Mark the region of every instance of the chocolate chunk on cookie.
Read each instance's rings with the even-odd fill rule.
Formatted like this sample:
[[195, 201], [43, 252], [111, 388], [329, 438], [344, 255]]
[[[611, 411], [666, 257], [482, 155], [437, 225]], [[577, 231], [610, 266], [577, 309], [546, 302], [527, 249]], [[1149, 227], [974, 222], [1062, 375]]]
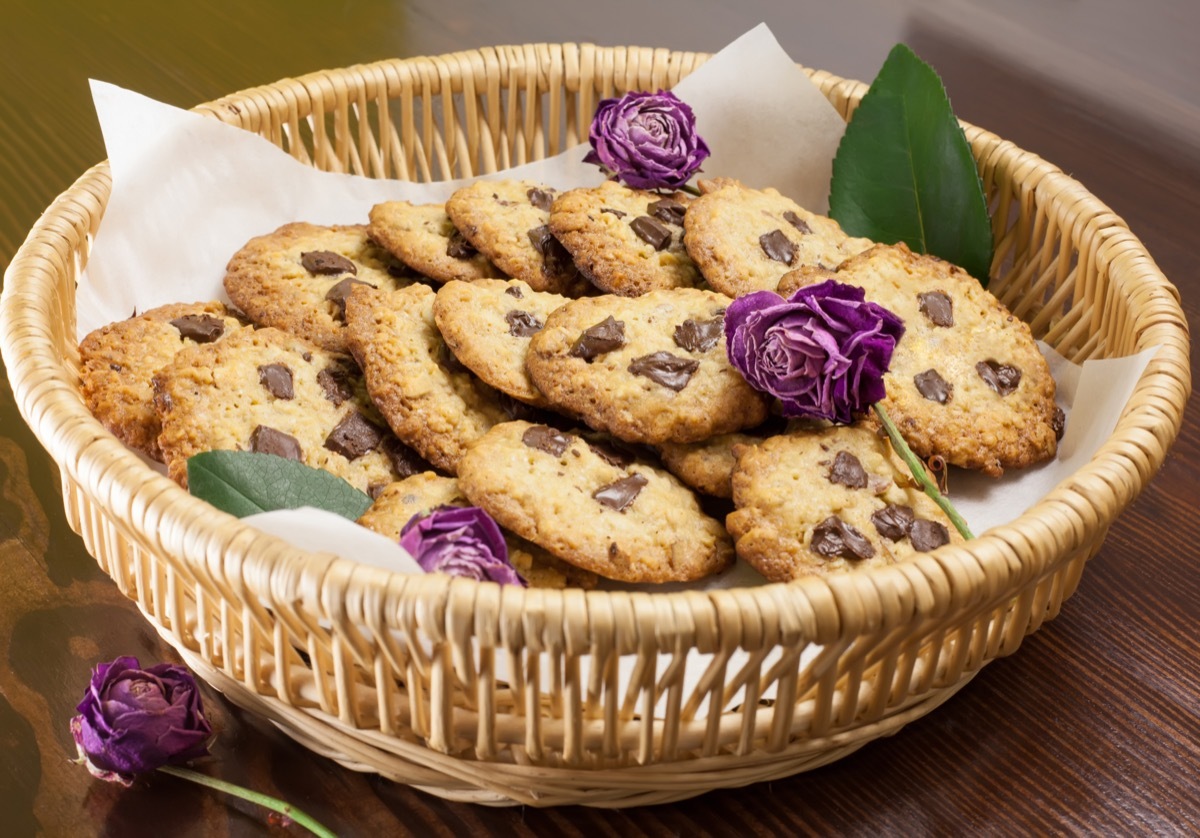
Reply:
[[736, 510], [725, 521], [736, 542], [737, 554], [772, 581], [785, 581], [813, 574], [821, 575], [890, 564], [962, 539], [939, 507], [912, 483], [910, 472], [885, 439], [863, 424], [812, 431], [797, 430], [735, 449], [736, 465], [731, 482]]
[[322, 226], [297, 222], [285, 225], [272, 233], [253, 238], [232, 257], [227, 266], [224, 287], [232, 302], [255, 324], [279, 328], [305, 338], [328, 350], [347, 352], [344, 316], [345, 299], [354, 285], [360, 283], [385, 291], [408, 284], [409, 280], [397, 276], [395, 258], [369, 239], [366, 225]]
[[460, 462], [459, 485], [470, 500], [493, 516], [501, 526], [535, 543], [565, 561], [607, 578], [628, 582], [691, 581], [725, 569], [732, 560], [732, 545], [722, 525], [701, 510], [694, 495], [671, 475], [642, 461], [631, 460], [622, 465], [600, 456], [580, 435], [550, 429], [539, 434], [538, 427], [524, 421], [497, 425], [471, 447]]
[[370, 210], [368, 230], [370, 237], [403, 263], [419, 273], [440, 283], [502, 277], [503, 273], [463, 237], [446, 213], [444, 204], [414, 205], [406, 201], [391, 201], [374, 205]]
[[569, 253], [553, 235], [548, 224], [551, 204], [557, 194], [555, 190], [532, 181], [498, 180], [480, 180], [455, 191], [445, 206], [446, 212], [466, 240], [507, 275], [523, 280], [534, 290], [576, 296], [586, 291], [588, 284], [580, 275]]
[[[415, 516], [423, 516], [441, 506], [468, 506], [472, 504], [461, 491], [455, 478], [440, 476], [430, 471], [413, 475], [384, 487], [375, 497], [372, 505], [356, 522], [394, 541], [398, 541], [403, 527]], [[511, 562], [530, 587], [559, 589], [569, 587], [592, 589], [599, 580], [595, 574], [559, 560], [538, 546], [509, 532], [504, 532]]]
[[608, 180], [602, 186], [570, 190], [556, 199], [549, 215], [549, 226], [554, 235], [571, 254], [580, 271], [595, 285], [606, 292], [626, 296], [637, 296], [652, 290], [697, 286], [703, 279], [683, 245], [683, 221], [690, 198], [681, 194], [668, 198], [653, 192], [632, 189]]
[[[903, 319], [906, 331], [896, 346], [885, 381], [887, 396], [883, 403], [911, 448], [922, 458], [940, 456], [948, 463], [998, 476], [1004, 469], [1024, 467], [1053, 457], [1057, 449], [1055, 383], [1027, 325], [1009, 313], [1002, 303], [963, 270], [933, 256], [913, 254], [905, 245], [878, 245], [844, 262], [832, 278], [864, 289], [867, 300], [883, 305]], [[786, 296], [806, 285], [829, 278], [798, 271], [782, 278], [778, 291]]]
[[691, 442], [761, 424], [767, 415], [767, 402], [729, 364], [723, 339], [712, 340], [710, 324], [719, 323], [731, 300], [723, 295], [697, 289], [680, 288], [646, 293], [639, 297], [603, 296], [574, 300], [552, 312], [542, 330], [531, 339], [526, 365], [534, 383], [551, 404], [620, 439], [639, 443]]
[[845, 259], [873, 245], [869, 239], [847, 237], [835, 220], [808, 211], [773, 189], [752, 189], [732, 179], [720, 178], [700, 183], [704, 194], [689, 205], [684, 221], [686, 249], [711, 287], [734, 298], [759, 290], [774, 290], [780, 278], [790, 270], [806, 266], [833, 269]]
[[85, 403], [98, 420], [125, 444], [160, 462], [163, 456], [157, 440], [162, 427], [153, 405], [152, 377], [185, 347], [219, 340], [247, 327], [224, 305], [216, 301], [190, 304], [170, 304], [100, 328], [87, 335], [80, 343], [81, 389]]
[[509, 418], [495, 391], [474, 377], [446, 347], [434, 319], [435, 292], [424, 285], [413, 285], [391, 292], [358, 287], [347, 302], [347, 329], [352, 352], [363, 368], [367, 389], [397, 437], [439, 468], [453, 474], [465, 448], [493, 425]]
[[533, 383], [524, 365], [531, 338], [541, 329], [550, 313], [567, 302], [568, 298], [546, 292], [537, 292], [521, 280], [480, 280], [472, 283], [452, 281], [438, 290], [433, 309], [436, 323], [443, 338], [458, 359], [484, 382], [522, 402], [539, 407], [547, 407], [549, 403]]
[[[257, 330], [243, 329], [217, 342], [187, 347], [154, 376], [155, 405], [161, 417], [162, 429], [159, 440], [170, 477], [186, 486], [188, 457], [212, 450], [250, 450], [286, 457], [335, 474], [363, 491], [399, 478], [392, 449], [399, 445], [372, 404], [350, 358], [326, 351], [299, 337], [270, 327]], [[331, 400], [319, 377], [331, 368], [347, 381], [351, 394], [338, 402]]]

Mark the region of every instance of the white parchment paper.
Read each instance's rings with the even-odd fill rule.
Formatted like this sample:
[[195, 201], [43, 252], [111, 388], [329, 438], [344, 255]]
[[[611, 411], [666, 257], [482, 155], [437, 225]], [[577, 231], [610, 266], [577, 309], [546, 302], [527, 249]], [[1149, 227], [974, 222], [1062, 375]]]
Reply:
[[[299, 163], [268, 141], [240, 129], [163, 104], [107, 83], [92, 81], [93, 94], [112, 167], [113, 191], [77, 294], [79, 336], [111, 321], [169, 302], [223, 299], [224, 264], [249, 239], [297, 219], [320, 224], [365, 223], [370, 205], [386, 200], [441, 202], [462, 182], [418, 184], [325, 173]], [[842, 120], [762, 24], [729, 45], [675, 88], [697, 113], [698, 129], [714, 153], [704, 166], [704, 176], [730, 175], [754, 186], [773, 186], [813, 210], [825, 212], [832, 159], [844, 128]], [[1132, 357], [1073, 366], [1046, 348], [1069, 421], [1056, 460], [997, 480], [960, 472], [951, 477], [954, 501], [977, 534], [1014, 519], [1091, 458], [1110, 432], [1154, 350]], [[309, 509], [254, 516], [246, 520], [306, 549], [326, 549], [350, 559], [402, 572], [415, 572], [415, 563], [398, 547], [332, 514]], [[601, 182], [598, 168], [582, 163], [586, 144], [552, 158], [503, 172], [492, 177], [528, 177], [562, 189]], [[724, 588], [763, 583], [762, 577], [742, 562], [731, 571], [697, 587]]]

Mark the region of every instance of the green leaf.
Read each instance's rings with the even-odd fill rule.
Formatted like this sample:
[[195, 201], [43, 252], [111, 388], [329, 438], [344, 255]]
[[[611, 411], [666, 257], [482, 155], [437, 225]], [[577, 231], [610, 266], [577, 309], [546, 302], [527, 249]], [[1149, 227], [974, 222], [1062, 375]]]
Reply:
[[277, 455], [240, 451], [211, 451], [195, 455], [187, 460], [189, 493], [239, 518], [266, 511], [307, 506], [323, 509], [355, 521], [371, 504], [370, 497], [335, 475]]
[[993, 251], [990, 221], [982, 185], [966, 136], [954, 115], [942, 83], [935, 71], [904, 44], [895, 45], [849, 123], [834, 159], [829, 212], [848, 234], [890, 244], [904, 241], [914, 252], [933, 254], [961, 266], [986, 285]]

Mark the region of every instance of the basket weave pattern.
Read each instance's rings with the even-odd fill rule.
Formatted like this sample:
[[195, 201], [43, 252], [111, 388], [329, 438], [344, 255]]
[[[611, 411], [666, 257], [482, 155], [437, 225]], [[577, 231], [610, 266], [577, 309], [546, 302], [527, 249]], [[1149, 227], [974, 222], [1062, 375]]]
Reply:
[[[1015, 522], [976, 540], [882, 570], [745, 590], [664, 594], [523, 590], [432, 576], [397, 576], [328, 555], [306, 553], [222, 515], [149, 470], [91, 417], [79, 396], [73, 293], [111, 189], [107, 164], [95, 166], [49, 208], [14, 260], [6, 277], [0, 337], [19, 408], [61, 468], [67, 516], [93, 556], [194, 670], [236, 702], [271, 719], [304, 744], [354, 769], [373, 771], [449, 798], [487, 803], [626, 805], [662, 802], [794, 773], [830, 762], [928, 712], [1059, 611], [1113, 520], [1157, 469], [1177, 431], [1190, 387], [1186, 325], [1173, 289], [1119, 218], [1059, 169], [985, 131], [965, 125], [990, 203], [997, 246], [991, 289], [1041, 337], [1073, 361], [1124, 355], [1161, 344], [1113, 434], [1091, 463]], [[315, 74], [233, 94], [196, 110], [265, 137], [305, 163], [324, 170], [422, 181], [473, 176], [552, 155], [584, 139], [598, 99], [633, 89], [669, 88], [708, 57], [664, 50], [541, 44], [384, 62]], [[849, 116], [866, 88], [819, 71], [809, 74], [842, 116]]]

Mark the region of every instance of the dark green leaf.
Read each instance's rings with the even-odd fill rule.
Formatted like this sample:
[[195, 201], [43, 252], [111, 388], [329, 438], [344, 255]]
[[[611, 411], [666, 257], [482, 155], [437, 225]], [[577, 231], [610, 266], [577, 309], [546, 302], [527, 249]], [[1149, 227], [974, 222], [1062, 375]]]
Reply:
[[333, 474], [276, 455], [241, 451], [211, 451], [192, 456], [187, 462], [189, 493], [235, 516], [242, 517], [261, 512], [305, 506], [320, 508], [355, 521], [371, 504], [370, 497]]
[[990, 221], [980, 178], [968, 142], [952, 111], [943, 86], [935, 71], [902, 43], [894, 47], [848, 125], [834, 161], [829, 211], [848, 234], [891, 244], [903, 241], [915, 252], [933, 254], [962, 267], [986, 285], [993, 251]]

